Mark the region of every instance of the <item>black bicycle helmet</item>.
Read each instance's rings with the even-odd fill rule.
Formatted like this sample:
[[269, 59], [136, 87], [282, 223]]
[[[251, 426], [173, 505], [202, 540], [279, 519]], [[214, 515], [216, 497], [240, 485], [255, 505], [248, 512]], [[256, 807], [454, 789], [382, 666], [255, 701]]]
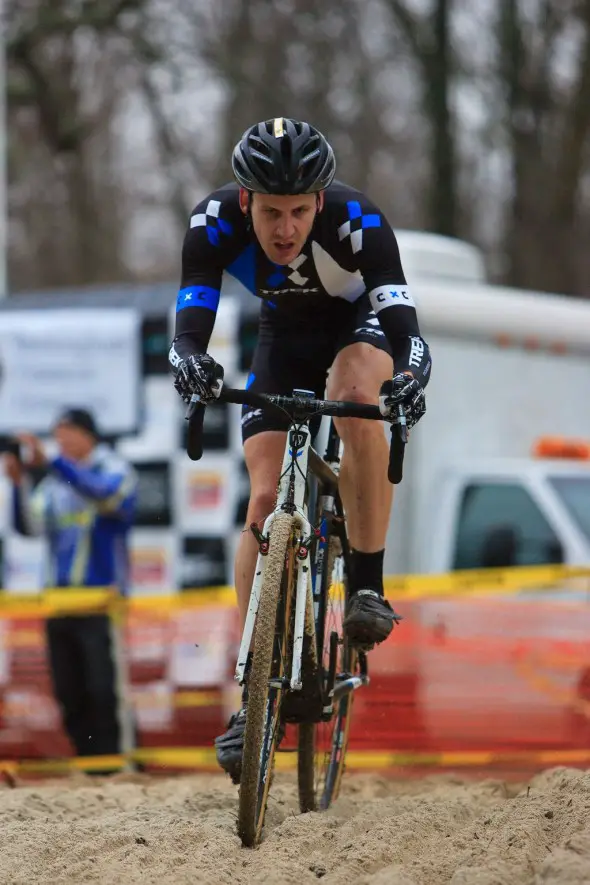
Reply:
[[255, 124], [246, 131], [233, 151], [232, 167], [235, 178], [242, 187], [253, 192], [277, 195], [292, 195], [318, 192], [329, 186], [335, 176], [335, 157], [332, 149], [322, 133], [307, 123], [285, 118], [276, 118]]

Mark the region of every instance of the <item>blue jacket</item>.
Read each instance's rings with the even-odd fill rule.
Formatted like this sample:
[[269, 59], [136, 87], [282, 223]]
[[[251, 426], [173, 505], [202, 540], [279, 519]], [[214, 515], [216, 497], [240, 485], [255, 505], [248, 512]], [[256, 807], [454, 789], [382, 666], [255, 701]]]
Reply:
[[128, 538], [135, 511], [138, 478], [131, 467], [110, 449], [99, 445], [85, 463], [78, 463], [59, 456], [50, 462], [48, 475], [43, 478], [34, 491], [26, 481], [13, 489], [13, 517], [16, 531], [24, 535], [44, 535], [48, 538], [50, 573], [47, 580], [47, 586], [114, 586], [124, 593], [128, 583]]

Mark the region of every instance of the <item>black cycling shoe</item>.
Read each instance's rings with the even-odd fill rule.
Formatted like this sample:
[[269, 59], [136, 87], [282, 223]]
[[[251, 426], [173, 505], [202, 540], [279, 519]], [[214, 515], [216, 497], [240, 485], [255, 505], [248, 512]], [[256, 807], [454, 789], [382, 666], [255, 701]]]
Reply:
[[351, 644], [362, 650], [367, 651], [372, 649], [374, 645], [382, 642], [389, 636], [393, 629], [402, 619], [392, 608], [388, 601], [376, 591], [369, 589], [361, 589], [353, 594], [350, 601], [348, 613], [344, 620], [343, 625], [347, 638]]
[[221, 768], [230, 775], [232, 782], [236, 785], [240, 783], [244, 735], [246, 720], [246, 706], [231, 716], [226, 732], [222, 735], [216, 737], [214, 741], [217, 761]]
[[[222, 735], [218, 736], [214, 741], [217, 761], [221, 768], [229, 774], [233, 783], [239, 785], [241, 777], [243, 748], [247, 709], [243, 707], [238, 713], [232, 715], [229, 722], [227, 731]], [[285, 726], [283, 722], [279, 722], [277, 728], [277, 748], [285, 737]]]

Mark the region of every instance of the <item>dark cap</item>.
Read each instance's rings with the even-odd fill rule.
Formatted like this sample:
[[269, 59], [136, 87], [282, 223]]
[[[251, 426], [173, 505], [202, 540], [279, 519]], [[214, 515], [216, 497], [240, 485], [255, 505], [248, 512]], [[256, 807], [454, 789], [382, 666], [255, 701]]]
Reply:
[[100, 435], [94, 418], [91, 412], [82, 408], [69, 408], [62, 412], [55, 423], [55, 427], [65, 424], [81, 429], [92, 435], [95, 439], [99, 439]]

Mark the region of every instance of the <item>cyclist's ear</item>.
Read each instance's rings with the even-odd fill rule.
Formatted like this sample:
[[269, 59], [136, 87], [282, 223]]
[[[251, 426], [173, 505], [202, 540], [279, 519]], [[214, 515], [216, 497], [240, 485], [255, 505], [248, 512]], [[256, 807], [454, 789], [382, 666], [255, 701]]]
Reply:
[[324, 206], [324, 193], [325, 192], [321, 191], [317, 193], [316, 198], [316, 209], [318, 213], [321, 212]]
[[241, 211], [244, 215], [248, 215], [250, 208], [250, 201], [251, 195], [249, 191], [244, 188], [240, 187], [239, 192], [239, 203]]

